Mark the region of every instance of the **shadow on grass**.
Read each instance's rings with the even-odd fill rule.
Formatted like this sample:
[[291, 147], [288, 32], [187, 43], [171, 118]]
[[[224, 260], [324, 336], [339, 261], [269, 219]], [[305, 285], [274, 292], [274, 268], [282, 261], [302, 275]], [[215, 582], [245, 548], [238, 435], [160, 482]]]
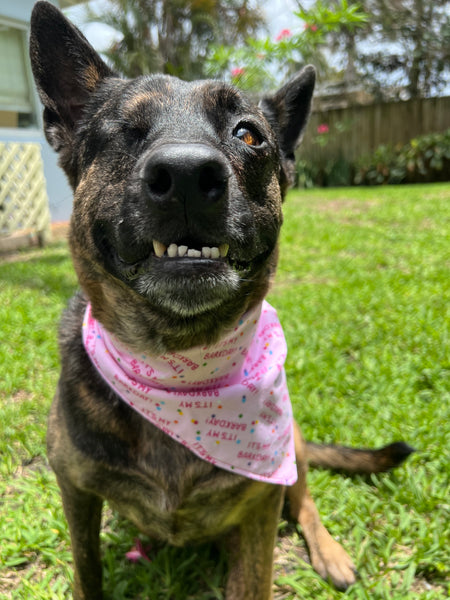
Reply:
[[0, 257], [0, 280], [10, 285], [59, 296], [62, 303], [66, 303], [76, 290], [77, 283], [66, 243], [57, 243], [42, 250], [38, 250]]
[[[126, 559], [123, 548], [119, 549], [116, 543], [103, 542], [103, 569], [104, 589], [107, 597], [122, 599], [131, 599], [144, 598], [151, 600], [222, 600], [224, 596], [224, 589], [227, 567], [227, 561], [225, 551], [214, 544], [176, 548], [142, 539], [142, 543], [146, 550], [147, 559], [140, 559], [136, 564]], [[129, 524], [125, 523], [126, 531], [118, 532], [119, 544], [128, 543], [127, 551], [131, 549], [129, 545], [131, 541]]]
[[[102, 541], [104, 590], [107, 596], [119, 600], [144, 598], [150, 600], [223, 600], [228, 568], [227, 553], [220, 543], [209, 543], [178, 548], [144, 538], [127, 520], [114, 516], [108, 522]], [[304, 543], [299, 540], [299, 535], [295, 526], [284, 522], [279, 534], [274, 554], [274, 579], [285, 578], [291, 574], [306, 570], [314, 577], [318, 578], [308, 565], [309, 559]], [[146, 556], [135, 563], [128, 561], [125, 556], [137, 539], [144, 549]], [[287, 585], [274, 585], [274, 600], [290, 597], [292, 592]]]

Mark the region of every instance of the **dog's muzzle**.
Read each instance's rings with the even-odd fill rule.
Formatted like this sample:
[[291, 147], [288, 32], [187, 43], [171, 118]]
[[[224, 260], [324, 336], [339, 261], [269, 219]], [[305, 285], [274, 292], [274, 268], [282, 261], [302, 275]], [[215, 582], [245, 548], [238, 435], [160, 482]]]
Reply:
[[136, 171], [139, 189], [134, 197], [137, 201], [133, 209], [126, 203], [118, 228], [111, 231], [109, 224], [103, 222], [97, 228], [96, 243], [109, 270], [141, 295], [180, 314], [191, 315], [213, 308], [239, 293], [241, 287], [272, 253], [273, 245], [263, 244], [256, 249], [252, 245], [255, 233], [254, 222], [248, 206], [243, 202], [230, 165], [225, 156], [213, 146], [202, 143], [181, 143], [167, 142], [151, 148], [142, 156]]

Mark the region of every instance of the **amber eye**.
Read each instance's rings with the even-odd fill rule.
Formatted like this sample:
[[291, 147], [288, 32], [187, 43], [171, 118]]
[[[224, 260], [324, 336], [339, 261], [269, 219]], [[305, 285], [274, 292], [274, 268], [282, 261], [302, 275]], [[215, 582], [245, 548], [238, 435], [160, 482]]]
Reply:
[[234, 131], [234, 136], [242, 141], [246, 144], [250, 146], [258, 146], [261, 144], [261, 140], [257, 134], [246, 127], [241, 126], [241, 127], [236, 128], [235, 133]]

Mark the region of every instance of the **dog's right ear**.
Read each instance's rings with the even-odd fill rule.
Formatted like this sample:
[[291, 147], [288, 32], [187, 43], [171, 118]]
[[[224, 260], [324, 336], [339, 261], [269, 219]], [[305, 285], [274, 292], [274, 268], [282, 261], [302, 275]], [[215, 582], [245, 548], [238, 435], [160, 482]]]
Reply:
[[315, 83], [316, 72], [313, 66], [309, 65], [305, 67], [273, 95], [263, 98], [260, 102], [260, 107], [277, 135], [281, 151], [283, 167], [281, 182], [283, 193], [293, 181], [293, 173], [295, 161], [295, 151], [300, 143], [310, 114], [312, 97]]
[[34, 6], [31, 18], [30, 45], [30, 56], [32, 69], [38, 92], [44, 107], [44, 124], [46, 137], [52, 147], [58, 152], [70, 145], [74, 127], [81, 115], [87, 100], [101, 79], [115, 75], [102, 60], [80, 31], [67, 20], [58, 8], [45, 1], [38, 1]]

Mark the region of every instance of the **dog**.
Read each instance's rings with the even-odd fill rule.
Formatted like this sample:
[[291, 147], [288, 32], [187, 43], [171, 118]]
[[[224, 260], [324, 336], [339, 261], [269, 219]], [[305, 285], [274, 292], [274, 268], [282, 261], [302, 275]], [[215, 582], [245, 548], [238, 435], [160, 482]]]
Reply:
[[276, 268], [283, 199], [292, 178], [294, 155], [309, 115], [316, 71], [308, 66], [256, 107], [235, 87], [216, 81], [185, 82], [162, 74], [131, 80], [120, 79], [101, 59], [78, 30], [50, 2], [36, 2], [31, 18], [30, 55], [35, 82], [44, 108], [44, 130], [75, 193], [68, 243], [81, 289], [70, 302], [60, 326], [61, 374], [48, 422], [48, 457], [60, 486], [65, 514], [69, 524], [74, 564], [74, 600], [99, 600], [103, 597], [99, 531], [104, 499], [148, 535], [178, 546], [217, 538], [228, 548], [229, 568], [225, 592], [226, 600], [267, 600], [272, 597], [272, 560], [280, 511], [286, 492], [292, 518], [300, 523], [315, 570], [342, 590], [355, 582], [355, 568], [349, 556], [324, 528], [306, 485], [307, 462], [354, 472], [377, 472], [399, 465], [412, 450], [401, 441], [375, 451], [306, 444], [292, 418], [284, 374], [285, 342], [275, 311], [264, 301]]

